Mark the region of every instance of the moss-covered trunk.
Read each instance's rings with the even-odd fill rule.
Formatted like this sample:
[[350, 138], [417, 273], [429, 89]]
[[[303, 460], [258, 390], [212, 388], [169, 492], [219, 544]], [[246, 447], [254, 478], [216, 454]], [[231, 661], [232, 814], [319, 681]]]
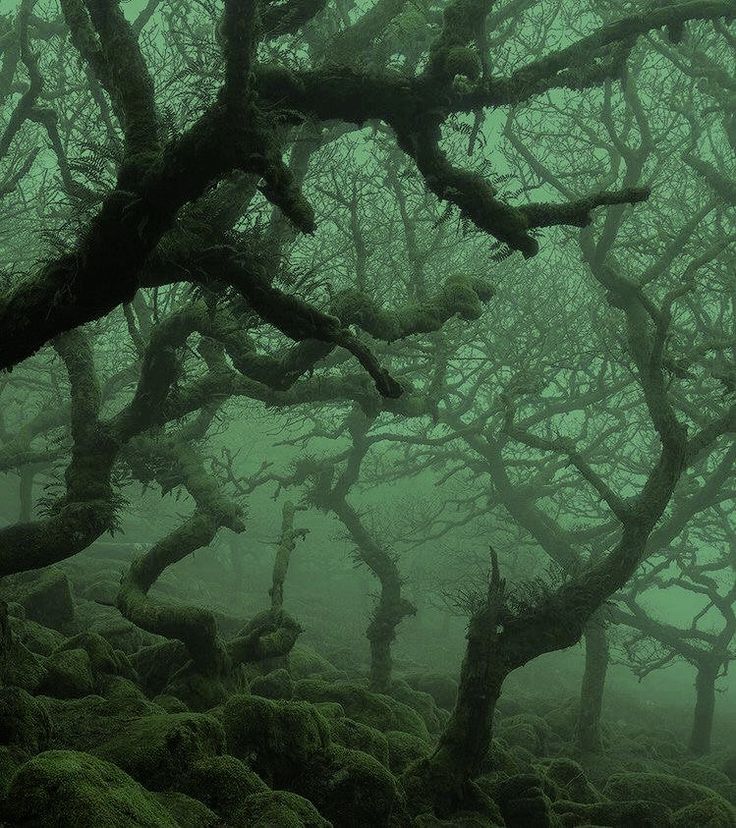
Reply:
[[342, 521], [356, 545], [356, 557], [367, 566], [379, 581], [381, 590], [379, 599], [374, 609], [366, 633], [370, 646], [370, 666], [369, 677], [371, 689], [375, 692], [386, 692], [390, 689], [393, 662], [391, 652], [397, 629], [403, 619], [415, 614], [416, 610], [413, 604], [402, 596], [402, 581], [396, 560], [392, 553], [377, 542], [363, 524], [357, 512], [344, 498], [334, 498], [331, 507], [336, 516]]
[[606, 677], [609, 661], [609, 648], [606, 628], [598, 612], [588, 623], [585, 629], [585, 667], [581, 687], [576, 739], [579, 748], [586, 752], [595, 752], [601, 750], [601, 738], [600, 725]]
[[715, 682], [718, 675], [718, 666], [708, 663], [698, 666], [695, 684], [696, 692], [696, 700], [689, 744], [689, 752], [695, 755], [703, 755], [710, 752], [715, 706]]
[[479, 775], [484, 760], [491, 742], [493, 716], [503, 683], [508, 674], [501, 654], [496, 646], [495, 620], [485, 615], [473, 617], [468, 630], [466, 651], [461, 669], [457, 700], [449, 721], [442, 734], [437, 750], [433, 759], [444, 766], [458, 785]]
[[492, 550], [489, 586], [483, 604], [475, 610], [468, 625], [466, 650], [461, 667], [457, 701], [433, 754], [408, 769], [404, 781], [409, 796], [420, 810], [428, 808], [441, 817], [467, 808], [473, 810], [483, 799], [471, 781], [479, 775], [491, 743], [493, 717], [504, 680], [510, 672], [499, 635], [498, 619], [503, 599], [504, 582], [499, 577], [497, 558]]
[[390, 688], [393, 664], [392, 657], [392, 645], [396, 635], [396, 627], [401, 619], [381, 618], [381, 605], [380, 603], [366, 632], [370, 647], [369, 687], [373, 692], [386, 693]]

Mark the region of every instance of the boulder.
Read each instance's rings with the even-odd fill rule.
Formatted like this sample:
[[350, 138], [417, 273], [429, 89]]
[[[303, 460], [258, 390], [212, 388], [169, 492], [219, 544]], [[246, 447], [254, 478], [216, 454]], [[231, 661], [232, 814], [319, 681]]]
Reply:
[[177, 828], [177, 822], [157, 799], [118, 767], [97, 757], [74, 751], [47, 751], [32, 758], [17, 770], [10, 781], [2, 815], [7, 822], [18, 828], [129, 828]]

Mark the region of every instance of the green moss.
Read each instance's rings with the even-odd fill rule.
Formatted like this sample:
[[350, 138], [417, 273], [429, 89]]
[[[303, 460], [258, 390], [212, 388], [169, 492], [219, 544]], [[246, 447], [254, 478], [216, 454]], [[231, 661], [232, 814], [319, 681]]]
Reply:
[[11, 628], [14, 639], [24, 645], [30, 651], [38, 655], [49, 656], [64, 643], [64, 636], [59, 632], [29, 619], [11, 618]]
[[284, 668], [272, 671], [265, 675], [255, 677], [252, 681], [250, 687], [252, 693], [264, 697], [274, 699], [291, 699], [294, 691], [294, 682], [290, 673]]
[[229, 699], [220, 712], [227, 740], [228, 753], [240, 758], [247, 758], [254, 769], [268, 780], [274, 781], [278, 784], [289, 779], [316, 753], [324, 750], [330, 742], [329, 725], [311, 704], [297, 701], [275, 701], [256, 696], [237, 695]]
[[601, 800], [601, 795], [589, 782], [581, 765], [571, 759], [563, 757], [559, 757], [543, 761], [536, 767], [557, 787], [562, 794], [561, 798], [572, 800], [576, 802], [586, 803], [597, 802]]
[[56, 652], [48, 660], [46, 664], [46, 673], [39, 689], [44, 694], [60, 698], [78, 698], [95, 693], [95, 680], [89, 655], [84, 649], [76, 648]]
[[229, 815], [249, 797], [255, 794], [266, 792], [268, 788], [258, 775], [238, 759], [232, 756], [224, 755], [206, 758], [194, 763], [180, 783], [181, 790], [199, 800], [218, 813], [224, 815]]
[[705, 786], [714, 790], [726, 799], [732, 804], [736, 804], [736, 786], [727, 775], [716, 768], [696, 761], [692, 761], [681, 765], [677, 765], [672, 769], [676, 775], [692, 782]]
[[46, 708], [41, 701], [33, 697], [23, 689], [12, 687], [0, 688], [0, 744], [15, 746], [29, 753], [35, 753], [47, 746], [51, 730], [51, 722]]
[[303, 769], [301, 775], [294, 784], [302, 794], [315, 804], [320, 813], [336, 825], [349, 825], [353, 828], [370, 828], [391, 824], [392, 819], [400, 820], [405, 810], [403, 793], [399, 788], [393, 775], [374, 757], [364, 753], [334, 744], [330, 749], [315, 755]]
[[206, 828], [219, 824], [219, 817], [203, 803], [184, 794], [173, 791], [168, 791], [155, 794], [154, 796], [169, 813], [180, 828]]
[[721, 765], [723, 772], [731, 781], [736, 783], [736, 753], [730, 753], [723, 761]]
[[178, 713], [187, 712], [188, 708], [183, 701], [173, 696], [166, 694], [158, 694], [152, 701], [168, 713]]
[[403, 680], [397, 680], [392, 683], [389, 695], [417, 712], [422, 718], [429, 732], [437, 735], [440, 731], [440, 721], [435, 702], [432, 696], [425, 692], [416, 690]]
[[672, 816], [672, 828], [692, 828], [696, 826], [700, 828], [732, 828], [736, 823], [736, 812], [733, 807], [721, 800], [710, 798], [684, 807], [676, 811]]
[[296, 680], [312, 677], [320, 677], [325, 679], [334, 680], [344, 679], [346, 675], [343, 671], [339, 670], [326, 659], [309, 647], [302, 645], [295, 645], [289, 653], [287, 662], [289, 671]]
[[67, 576], [57, 568], [48, 567], [40, 570], [34, 570], [5, 577], [0, 585], [0, 599], [17, 602], [24, 607], [27, 618], [48, 627], [59, 630], [74, 618], [74, 606]]
[[223, 729], [217, 719], [207, 715], [191, 713], [152, 715], [134, 719], [128, 723], [125, 730], [91, 751], [96, 755], [117, 765], [152, 790], [160, 790], [176, 785], [194, 763], [204, 758], [223, 752], [225, 741]]
[[177, 828], [177, 823], [151, 793], [147, 791], [116, 766], [85, 753], [70, 751], [48, 751], [33, 758], [20, 767], [11, 780], [3, 810], [3, 817], [11, 824], [21, 828], [120, 828]]
[[375, 729], [346, 717], [337, 718], [330, 722], [330, 729], [333, 742], [348, 748], [359, 750], [372, 756], [387, 767], [389, 763], [389, 747], [386, 735]]
[[481, 775], [491, 775], [495, 777], [508, 777], [522, 772], [522, 769], [506, 742], [502, 739], [494, 738], [488, 751], [481, 765]]
[[11, 780], [18, 768], [30, 758], [29, 753], [16, 745], [0, 745], [0, 803], [5, 795]]
[[79, 699], [65, 700], [44, 697], [43, 702], [48, 711], [53, 723], [51, 738], [51, 747], [86, 751], [91, 749], [108, 739], [111, 734], [125, 729], [130, 720], [142, 716], [162, 713], [161, 708], [139, 697], [123, 697], [110, 699], [97, 696], [87, 696]]
[[716, 792], [704, 786], [664, 773], [640, 772], [642, 773], [623, 773], [615, 774], [609, 778], [603, 790], [604, 795], [614, 800], [647, 800], [676, 809], [707, 799], [717, 799], [728, 805]]
[[15, 686], [26, 690], [34, 694], [43, 683], [46, 677], [47, 669], [43, 658], [30, 651], [24, 644], [13, 639], [11, 634], [10, 640], [0, 662], [0, 685]]
[[[553, 804], [553, 811], [562, 821], [562, 825], [593, 825], [608, 826], [612, 828], [660, 828], [670, 825], [668, 808], [657, 803], [637, 800], [631, 801], [592, 803], [578, 803], [565, 800], [559, 800]], [[693, 823], [692, 828], [697, 824]]]
[[80, 649], [84, 650], [89, 656], [92, 671], [97, 676], [103, 674], [120, 676], [130, 679], [135, 677], [135, 673], [127, 656], [121, 651], [116, 651], [108, 641], [98, 634], [93, 632], [83, 632], [67, 640], [56, 652], [60, 653], [66, 651]]
[[530, 714], [519, 714], [514, 716], [503, 718], [497, 726], [496, 731], [499, 737], [503, 738], [511, 747], [518, 746], [535, 755], [545, 755], [549, 738], [551, 734], [551, 729], [548, 723], [541, 717]]
[[327, 719], [330, 720], [337, 718], [342, 718], [346, 716], [345, 711], [341, 704], [334, 702], [318, 702], [313, 704], [317, 711]]
[[119, 580], [108, 577], [102, 576], [87, 584], [82, 588], [77, 590], [78, 595], [89, 600], [114, 605], [120, 590]]
[[97, 682], [99, 694], [111, 700], [120, 699], [138, 699], [145, 700], [145, 696], [136, 684], [131, 680], [118, 675], [114, 676], [106, 676]]
[[578, 704], [576, 700], [570, 700], [564, 704], [556, 707], [544, 714], [544, 718], [554, 733], [565, 739], [571, 739], [576, 728], [578, 712], [577, 713]]
[[192, 664], [187, 667], [178, 673], [164, 688], [164, 693], [180, 699], [190, 710], [198, 712], [206, 712], [225, 702], [228, 692], [222, 680], [217, 676], [202, 675]]
[[265, 791], [250, 796], [236, 813], [233, 823], [251, 828], [317, 828], [330, 828], [330, 823], [325, 820], [310, 802], [297, 794], [281, 791]]
[[185, 666], [188, 660], [186, 649], [182, 642], [169, 640], [141, 648], [131, 659], [145, 692], [151, 696], [163, 692], [173, 674]]
[[386, 731], [386, 738], [388, 743], [389, 767], [396, 774], [401, 774], [413, 762], [426, 756], [429, 751], [427, 743], [410, 733], [395, 731]]
[[314, 703], [332, 701], [340, 703], [348, 717], [381, 731], [394, 730], [401, 730], [429, 742], [430, 736], [423, 719], [412, 709], [389, 696], [373, 693], [358, 685], [347, 682], [328, 683], [317, 679], [307, 679], [296, 682], [295, 695], [299, 698], [305, 699]]

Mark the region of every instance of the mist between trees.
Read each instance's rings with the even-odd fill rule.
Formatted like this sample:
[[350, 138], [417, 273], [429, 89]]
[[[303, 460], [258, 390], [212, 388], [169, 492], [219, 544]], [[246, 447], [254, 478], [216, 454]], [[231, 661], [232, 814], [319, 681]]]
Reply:
[[135, 0], [22, 0], [0, 7], [0, 664], [0, 817], [9, 825], [468, 825], [735, 825], [736, 709], [728, 694], [728, 666], [736, 656], [736, 317], [736, 11], [732, 0], [376, 0]]

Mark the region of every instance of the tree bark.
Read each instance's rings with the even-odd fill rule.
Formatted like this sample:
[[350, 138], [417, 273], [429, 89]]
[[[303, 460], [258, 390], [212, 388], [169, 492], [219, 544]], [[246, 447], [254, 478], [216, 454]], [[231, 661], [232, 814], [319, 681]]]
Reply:
[[718, 674], [718, 666], [707, 663], [698, 666], [695, 683], [696, 693], [696, 701], [689, 745], [689, 752], [695, 755], [703, 755], [710, 752], [715, 705], [715, 684]]
[[404, 618], [415, 615], [416, 609], [413, 604], [402, 596], [402, 581], [396, 561], [390, 552], [375, 540], [363, 524], [357, 512], [344, 498], [334, 498], [331, 504], [332, 510], [345, 526], [356, 545], [356, 557], [367, 566], [379, 581], [381, 590], [379, 599], [374, 609], [366, 633], [370, 646], [371, 661], [369, 674], [370, 688], [373, 692], [387, 693], [390, 688], [392, 671], [392, 658], [391, 651], [398, 626]]
[[483, 602], [472, 614], [468, 625], [466, 650], [461, 668], [457, 700], [450, 718], [441, 735], [437, 748], [431, 756], [409, 768], [404, 779], [408, 794], [419, 808], [429, 807], [439, 817], [470, 807], [482, 800], [471, 781], [479, 775], [491, 743], [493, 718], [503, 683], [510, 671], [499, 634], [499, 614], [502, 607], [505, 585], [500, 576], [495, 552], [491, 551], [491, 574], [487, 593]]
[[581, 688], [576, 738], [578, 746], [583, 752], [598, 752], [601, 748], [600, 723], [607, 671], [609, 662], [609, 647], [606, 628], [598, 612], [590, 620], [585, 629], [585, 668]]

